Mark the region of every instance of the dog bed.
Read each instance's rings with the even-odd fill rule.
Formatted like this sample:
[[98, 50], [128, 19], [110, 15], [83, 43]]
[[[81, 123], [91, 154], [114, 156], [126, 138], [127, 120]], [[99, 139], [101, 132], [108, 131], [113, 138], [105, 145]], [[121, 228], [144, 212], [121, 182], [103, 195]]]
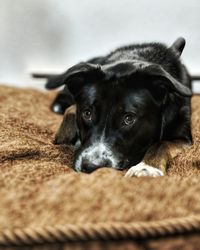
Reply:
[[194, 143], [192, 147], [187, 149], [170, 162], [170, 167], [166, 177], [152, 178], [145, 177], [139, 178], [125, 178], [123, 172], [105, 168], [100, 169], [91, 174], [75, 173], [72, 168], [73, 156], [73, 147], [53, 144], [54, 135], [63, 117], [52, 113], [49, 107], [56, 93], [54, 92], [49, 93], [28, 89], [19, 89], [12, 87], [0, 86], [0, 249], [67, 249], [180, 249], [199, 249], [200, 243], [200, 107], [200, 96], [196, 95], [192, 98], [192, 128]]

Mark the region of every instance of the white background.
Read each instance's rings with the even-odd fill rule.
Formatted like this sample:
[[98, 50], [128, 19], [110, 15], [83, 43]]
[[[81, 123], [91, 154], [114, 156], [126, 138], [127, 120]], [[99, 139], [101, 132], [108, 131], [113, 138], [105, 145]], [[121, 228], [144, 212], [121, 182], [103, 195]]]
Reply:
[[[186, 38], [187, 44], [182, 57], [184, 62], [188, 67], [191, 73], [200, 73], [200, 0], [170, 0], [166, 1], [158, 0], [106, 0], [102, 1], [98, 0], [0, 0], [0, 82], [20, 86], [42, 88], [44, 83], [40, 81], [33, 81], [28, 74], [32, 71], [62, 72], [70, 66], [80, 61], [88, 59], [91, 57], [101, 55], [109, 52], [118, 46], [138, 42], [159, 41], [170, 45], [177, 37], [182, 36]], [[196, 83], [195, 89], [200, 91], [200, 83]]]

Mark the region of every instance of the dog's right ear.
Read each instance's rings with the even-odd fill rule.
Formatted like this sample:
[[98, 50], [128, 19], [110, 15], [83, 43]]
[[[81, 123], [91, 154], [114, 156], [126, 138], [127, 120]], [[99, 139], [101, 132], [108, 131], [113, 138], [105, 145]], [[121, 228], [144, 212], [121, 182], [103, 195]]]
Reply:
[[74, 95], [76, 95], [79, 91], [83, 85], [83, 84], [96, 79], [103, 75], [103, 73], [100, 66], [95, 64], [87, 63], [82, 62], [70, 68], [65, 72], [64, 73], [50, 78], [47, 83], [46, 86], [47, 89], [53, 89], [61, 86], [65, 84], [67, 85], [70, 92]]

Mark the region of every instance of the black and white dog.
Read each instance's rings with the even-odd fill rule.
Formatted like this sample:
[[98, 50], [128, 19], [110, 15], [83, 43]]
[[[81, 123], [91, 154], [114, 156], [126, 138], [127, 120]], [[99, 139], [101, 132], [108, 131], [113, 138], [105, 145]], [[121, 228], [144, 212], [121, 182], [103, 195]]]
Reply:
[[[119, 48], [106, 56], [95, 58], [86, 62], [79, 63], [69, 69], [64, 74], [48, 76], [47, 89], [53, 89], [65, 84], [64, 90], [59, 93], [52, 105], [54, 112], [65, 113], [63, 121], [57, 133], [55, 142], [59, 144], [64, 143], [75, 143], [78, 139], [81, 145], [76, 152], [74, 166], [75, 170], [89, 173], [101, 167], [109, 167], [120, 170], [129, 169], [126, 176], [161, 176], [165, 174], [167, 162], [164, 146], [166, 142], [179, 142], [175, 148], [180, 148], [182, 143], [192, 144], [191, 127], [191, 79], [185, 67], [179, 59], [185, 45], [184, 38], [179, 38], [169, 48], [160, 43], [149, 43], [132, 45]], [[153, 148], [153, 155], [159, 158], [157, 167], [153, 167], [142, 161], [150, 156]]]

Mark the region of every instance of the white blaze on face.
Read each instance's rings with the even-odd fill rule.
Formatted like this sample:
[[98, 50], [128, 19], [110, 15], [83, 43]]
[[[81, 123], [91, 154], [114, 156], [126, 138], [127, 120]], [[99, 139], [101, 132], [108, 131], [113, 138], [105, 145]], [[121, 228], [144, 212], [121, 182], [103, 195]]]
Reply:
[[84, 160], [86, 160], [92, 164], [99, 166], [102, 166], [103, 163], [109, 161], [111, 165], [111, 167], [115, 167], [117, 165], [118, 161], [111, 150], [106, 143], [102, 140], [96, 142], [87, 148], [82, 151], [78, 157], [75, 163], [75, 168], [77, 172], [81, 171], [81, 167], [83, 159]]
[[106, 118], [105, 125], [104, 130], [103, 128], [102, 134], [99, 140], [96, 141], [88, 147], [86, 148], [80, 153], [75, 162], [75, 169], [78, 173], [79, 172], [83, 169], [81, 169], [83, 160], [87, 161], [87, 162], [95, 165], [101, 167], [107, 167], [103, 164], [107, 164], [108, 161], [110, 166], [110, 167], [115, 168], [117, 165], [119, 161], [113, 153], [110, 147], [105, 141], [105, 132], [108, 115]]

